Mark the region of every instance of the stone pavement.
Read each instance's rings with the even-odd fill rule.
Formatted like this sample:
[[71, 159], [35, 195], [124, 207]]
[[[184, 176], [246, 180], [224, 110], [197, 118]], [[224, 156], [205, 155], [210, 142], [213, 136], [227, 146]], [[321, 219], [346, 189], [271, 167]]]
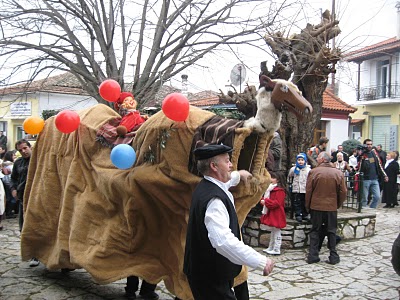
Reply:
[[[372, 237], [359, 240], [345, 241], [337, 246], [341, 261], [338, 265], [333, 266], [324, 262], [329, 254], [325, 246], [320, 254], [321, 262], [316, 264], [308, 265], [305, 261], [307, 249], [284, 249], [282, 255], [275, 257], [276, 265], [272, 275], [265, 277], [261, 276], [259, 272], [249, 272], [249, 281], [250, 299], [347, 299], [351, 300], [368, 299], [399, 299], [400, 277], [394, 272], [390, 261], [392, 244], [399, 232], [400, 216], [400, 208], [390, 209], [377, 208], [377, 215], [376, 234]], [[38, 267], [30, 268], [27, 262], [20, 262], [20, 249], [17, 219], [3, 220], [4, 230], [0, 232], [0, 299], [8, 299], [12, 300], [27, 299], [35, 300], [40, 299], [53, 300], [64, 299], [123, 299], [125, 280], [105, 285], [97, 285], [86, 271], [80, 270], [65, 274], [58, 272], [49, 272], [41, 263]], [[173, 299], [175, 297], [166, 290], [164, 285], [160, 283], [157, 289], [161, 300]], [[261, 252], [261, 248], [256, 249]]]

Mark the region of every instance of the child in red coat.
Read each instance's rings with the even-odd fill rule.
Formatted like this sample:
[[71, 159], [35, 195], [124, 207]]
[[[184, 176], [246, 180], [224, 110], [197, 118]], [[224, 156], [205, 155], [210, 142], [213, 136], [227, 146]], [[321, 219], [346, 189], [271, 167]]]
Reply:
[[286, 227], [286, 215], [284, 210], [286, 193], [285, 188], [286, 180], [284, 176], [281, 172], [270, 172], [271, 178], [271, 183], [270, 185], [264, 194], [260, 202], [263, 207], [263, 214], [261, 217], [261, 223], [268, 226], [271, 233], [270, 240], [268, 248], [263, 250], [265, 252], [272, 255], [280, 255], [281, 241], [281, 229]]

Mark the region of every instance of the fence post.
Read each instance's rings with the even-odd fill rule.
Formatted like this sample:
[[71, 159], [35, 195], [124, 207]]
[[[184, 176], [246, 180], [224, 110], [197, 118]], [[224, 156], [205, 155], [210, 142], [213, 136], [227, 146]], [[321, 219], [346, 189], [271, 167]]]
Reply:
[[363, 184], [363, 172], [361, 172], [360, 171], [358, 181], [359, 179], [358, 185], [357, 200], [358, 210], [357, 208], [358, 213], [360, 213], [362, 208], [362, 202]]

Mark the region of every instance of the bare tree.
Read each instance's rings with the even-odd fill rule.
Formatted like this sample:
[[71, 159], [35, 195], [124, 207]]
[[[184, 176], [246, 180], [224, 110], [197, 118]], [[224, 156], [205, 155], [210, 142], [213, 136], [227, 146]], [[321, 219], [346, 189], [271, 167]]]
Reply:
[[[142, 106], [153, 97], [162, 83], [191, 66], [201, 63], [201, 59], [224, 46], [230, 46], [236, 44], [257, 46], [263, 37], [260, 33], [271, 27], [280, 11], [291, 4], [289, 0], [278, 6], [263, 0], [228, 0], [224, 1], [208, 0], [145, 0], [141, 1], [125, 0], [114, 1], [94, 0], [0, 0], [1, 5], [0, 18], [0, 56], [3, 62], [0, 68], [3, 74], [11, 67], [5, 76], [0, 78], [0, 82], [8, 83], [18, 72], [31, 72], [28, 83], [33, 81], [40, 74], [55, 70], [69, 71], [76, 76], [86, 91], [100, 102], [106, 103], [98, 95], [98, 85], [106, 78], [116, 79], [124, 90], [127, 66], [132, 64], [135, 68], [132, 91]], [[240, 13], [245, 6], [249, 16], [244, 16]], [[18, 62], [13, 64], [17, 56]], [[254, 9], [248, 10], [249, 5]]]
[[[327, 86], [329, 74], [336, 72], [335, 65], [341, 57], [339, 48], [330, 49], [327, 43], [341, 32], [338, 26], [339, 21], [332, 19], [329, 11], [325, 10], [321, 23], [316, 25], [307, 24], [305, 28], [298, 34], [287, 37], [279, 31], [265, 35], [266, 42], [276, 56], [275, 64], [270, 72], [267, 67], [266, 62], [261, 62], [261, 73], [271, 78], [289, 80], [292, 76], [292, 81], [298, 86], [304, 97], [313, 105], [313, 113], [308, 120], [300, 121], [291, 113], [284, 112], [280, 131], [283, 143], [282, 168], [287, 170], [295, 160], [296, 155], [300, 152], [306, 152], [313, 139], [314, 130], [319, 124], [321, 118], [322, 104], [322, 96]], [[255, 93], [249, 93], [253, 89], [249, 88], [243, 93], [231, 92], [225, 95], [221, 90], [220, 101], [224, 103], [236, 103], [237, 109], [247, 116], [255, 115], [254, 104]]]
[[277, 62], [270, 73], [266, 67], [262, 65], [262, 73], [273, 78], [279, 78], [288, 79], [292, 75], [292, 80], [299, 88], [302, 92], [303, 96], [308, 100], [313, 107], [313, 113], [310, 119], [304, 122], [301, 122], [291, 114], [287, 113], [283, 114], [281, 130], [283, 145], [283, 151], [282, 164], [286, 170], [295, 160], [297, 153], [306, 151], [313, 139], [314, 129], [318, 126], [321, 119], [322, 105], [322, 96], [328, 84], [328, 76], [332, 73], [336, 72], [335, 65], [340, 58], [340, 50], [337, 48], [330, 49], [328, 46], [329, 41], [340, 34], [339, 21], [335, 20], [331, 16], [330, 12], [327, 10], [323, 13], [321, 22], [316, 25], [307, 24], [301, 32], [290, 37], [284, 37], [281, 32], [273, 33], [264, 37], [267, 43], [277, 57]]

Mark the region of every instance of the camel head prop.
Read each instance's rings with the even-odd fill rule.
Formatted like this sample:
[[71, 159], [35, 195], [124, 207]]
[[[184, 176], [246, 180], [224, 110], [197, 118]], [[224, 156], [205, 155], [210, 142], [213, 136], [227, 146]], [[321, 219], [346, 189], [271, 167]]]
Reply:
[[313, 110], [311, 105], [302, 95], [297, 86], [290, 82], [280, 79], [271, 80], [270, 78], [264, 75], [260, 75], [260, 86], [256, 96], [257, 104], [257, 111], [256, 116], [248, 119], [243, 126], [251, 128], [261, 133], [266, 132], [272, 132], [277, 130], [280, 125], [282, 113], [281, 114], [282, 109], [286, 108], [295, 114], [297, 118], [301, 120], [305, 117], [311, 115]]

